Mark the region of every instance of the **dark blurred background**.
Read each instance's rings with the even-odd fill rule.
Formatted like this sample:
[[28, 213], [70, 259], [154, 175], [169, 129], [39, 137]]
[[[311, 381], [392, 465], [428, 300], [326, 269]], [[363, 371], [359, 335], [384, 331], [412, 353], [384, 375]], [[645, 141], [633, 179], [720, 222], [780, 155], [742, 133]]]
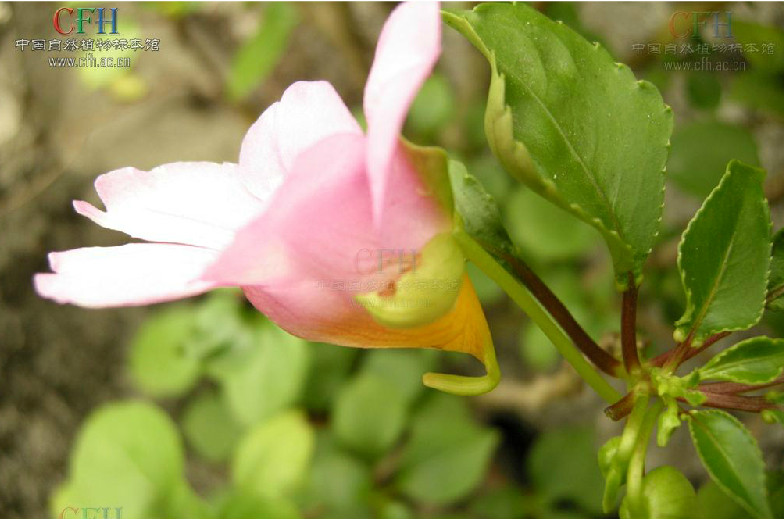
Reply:
[[[327, 345], [306, 345], [281, 334], [229, 290], [189, 302], [130, 309], [88, 310], [43, 301], [32, 291], [32, 274], [47, 270], [47, 251], [126, 242], [124, 235], [99, 228], [72, 212], [71, 199], [97, 200], [91, 182], [102, 172], [131, 165], [144, 170], [171, 161], [236, 161], [245, 130], [293, 81], [323, 79], [332, 82], [347, 104], [360, 114], [362, 90], [380, 28], [394, 4], [376, 3], [117, 3], [121, 37], [159, 40], [160, 51], [113, 51], [107, 55], [132, 58], [129, 69], [79, 69], [50, 65], [49, 58], [67, 54], [20, 49], [18, 40], [67, 38], [56, 33], [51, 18], [62, 3], [0, 3], [0, 517], [13, 518], [56, 516], [67, 506], [124, 506], [124, 517], [297, 517], [600, 517], [601, 482], [594, 449], [620, 429], [600, 412], [604, 406], [560, 360], [546, 339], [478, 270], [470, 269], [490, 323], [505, 379], [493, 393], [468, 400], [446, 397], [420, 387], [419, 378], [425, 370], [472, 372], [477, 367], [462, 357], [432, 352], [360, 352]], [[718, 3], [567, 3], [533, 3], [539, 9], [607, 47], [614, 57], [657, 85], [675, 112], [666, 207], [661, 239], [649, 261], [640, 317], [641, 332], [651, 353], [671, 347], [672, 322], [682, 314], [683, 294], [674, 266], [677, 241], [689, 218], [719, 179], [729, 158], [760, 164], [768, 170], [766, 189], [777, 228], [781, 224], [784, 190], [784, 7], [780, 4]], [[615, 348], [619, 306], [606, 253], [596, 232], [520, 187], [501, 170], [487, 148], [482, 123], [488, 76], [487, 63], [456, 33], [445, 26], [443, 57], [413, 107], [404, 133], [415, 143], [441, 145], [463, 161], [499, 202], [514, 242], [594, 337], [609, 349]], [[73, 446], [84, 421], [102, 405], [130, 399], [164, 410], [185, 454], [184, 495], [145, 484], [145, 493], [122, 479], [123, 462], [105, 465], [101, 488], [80, 465], [83, 454]], [[668, 451], [653, 449], [652, 462], [676, 464], [699, 485], [706, 479], [683, 431], [678, 431]], [[693, 37], [684, 36], [685, 25], [670, 26], [675, 12], [731, 12], [733, 38], [718, 37], [709, 22]], [[292, 443], [290, 459], [309, 452], [296, 475], [290, 461], [264, 458], [264, 436], [293, 437], [303, 430], [304, 441]], [[746, 422], [759, 436], [770, 466], [781, 466], [784, 434], [753, 417]], [[784, 331], [784, 320], [771, 314], [762, 325], [775, 335]], [[279, 494], [255, 493], [246, 483], [265, 479]], [[261, 469], [239, 465], [259, 454]]]

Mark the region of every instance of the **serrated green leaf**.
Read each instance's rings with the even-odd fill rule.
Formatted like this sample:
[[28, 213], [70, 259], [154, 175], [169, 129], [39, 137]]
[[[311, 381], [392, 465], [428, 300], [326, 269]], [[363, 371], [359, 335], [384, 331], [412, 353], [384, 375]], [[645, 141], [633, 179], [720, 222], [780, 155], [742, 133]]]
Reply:
[[766, 337], [755, 337], [743, 341], [723, 351], [698, 370], [701, 379], [708, 379], [729, 381], [747, 384], [764, 384], [772, 381], [784, 372], [784, 339], [774, 339]]
[[764, 171], [733, 160], [727, 167], [727, 172], [692, 220], [684, 233], [679, 246], [678, 265], [687, 299], [687, 304], [684, 314], [676, 324], [675, 339], [681, 341], [692, 335], [692, 345], [699, 345], [708, 336], [722, 331], [747, 329], [759, 321], [763, 310], [770, 259], [770, 221], [768, 205], [763, 192]]
[[717, 121], [699, 121], [677, 128], [673, 135], [669, 158], [667, 165], [668, 176], [681, 190], [704, 199], [718, 184], [725, 172], [727, 163], [734, 159], [756, 167], [759, 163], [757, 147], [754, 137], [746, 128]]
[[245, 97], [270, 74], [279, 61], [288, 44], [290, 33], [298, 22], [298, 14], [295, 6], [281, 2], [266, 4], [262, 17], [262, 20], [256, 33], [242, 45], [233, 58], [228, 79], [227, 89], [229, 97], [233, 100], [239, 100]]
[[403, 451], [396, 485], [405, 496], [420, 502], [437, 505], [445, 505], [463, 498], [476, 488], [482, 480], [499, 439], [495, 431], [480, 426], [472, 420], [463, 400], [450, 395], [434, 393], [420, 409], [414, 419], [410, 439]]
[[633, 271], [639, 280], [641, 267], [656, 238], [663, 203], [664, 169], [672, 123], [671, 113], [652, 84], [636, 81], [628, 67], [616, 64], [603, 48], [591, 44], [566, 26], [552, 21], [525, 4], [488, 4], [481, 5], [469, 12], [445, 13], [445, 20], [474, 44], [491, 63], [491, 84], [485, 120], [486, 131], [491, 148], [507, 170], [542, 196], [596, 227], [608, 243], [614, 262], [618, 284], [625, 286], [627, 272]]
[[689, 427], [693, 443], [702, 462], [712, 479], [731, 497], [756, 518], [772, 518], [765, 490], [765, 466], [757, 442], [740, 421], [722, 410], [693, 411], [689, 417]]
[[780, 311], [784, 311], [784, 299], [781, 298], [784, 293], [784, 229], [780, 229], [775, 235], [772, 241], [772, 245], [769, 277], [767, 290], [766, 303], [769, 309]]
[[257, 425], [248, 432], [238, 445], [234, 454], [231, 470], [233, 483], [243, 494], [263, 499], [279, 499], [291, 494], [303, 482], [309, 466], [314, 446], [314, 434], [310, 425], [301, 413], [293, 411], [287, 411]]
[[333, 429], [338, 440], [345, 446], [353, 451], [369, 458], [377, 458], [391, 448], [400, 437], [403, 431], [408, 413], [408, 401], [406, 395], [392, 382], [376, 373], [365, 372], [342, 389], [335, 402], [333, 412]]

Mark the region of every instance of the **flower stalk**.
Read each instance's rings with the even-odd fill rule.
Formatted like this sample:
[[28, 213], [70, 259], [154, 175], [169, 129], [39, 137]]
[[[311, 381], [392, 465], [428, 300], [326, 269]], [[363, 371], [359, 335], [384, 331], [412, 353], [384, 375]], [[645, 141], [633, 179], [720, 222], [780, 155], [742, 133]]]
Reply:
[[521, 282], [545, 309], [571, 340], [590, 361], [603, 372], [614, 377], [622, 377], [624, 372], [620, 362], [614, 357], [600, 347], [577, 321], [561, 301], [543, 281], [525, 262], [510, 254], [500, 251], [482, 242], [481, 246], [507, 262]]
[[559, 352], [572, 366], [583, 379], [605, 400], [610, 403], [617, 401], [620, 397], [619, 393], [612, 387], [586, 359], [581, 351], [573, 343], [554, 319], [534, 297], [527, 287], [501, 266], [497, 260], [474, 239], [461, 229], [456, 229], [454, 233], [455, 238], [460, 245], [466, 257], [470, 260], [503, 289], [510, 297], [548, 337]]

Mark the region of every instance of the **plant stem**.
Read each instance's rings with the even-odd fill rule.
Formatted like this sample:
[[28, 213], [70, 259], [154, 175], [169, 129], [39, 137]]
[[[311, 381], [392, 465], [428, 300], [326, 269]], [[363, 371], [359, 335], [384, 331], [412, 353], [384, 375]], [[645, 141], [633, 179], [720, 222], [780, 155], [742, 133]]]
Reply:
[[583, 356], [552, 318], [533, 297], [529, 291], [511, 274], [506, 270], [480, 245], [466, 233], [461, 230], [456, 230], [454, 235], [465, 255], [470, 260], [503, 289], [511, 298], [547, 336], [559, 352], [572, 366], [583, 379], [605, 400], [610, 404], [620, 399], [620, 395], [595, 369]]
[[728, 330], [713, 335], [705, 340], [701, 346], [696, 348], [684, 347], [684, 343], [680, 343], [674, 348], [656, 357], [651, 361], [651, 365], [660, 367], [666, 364], [670, 364], [670, 359], [677, 354], [682, 357], [675, 367], [701, 353], [720, 340], [731, 334]]
[[760, 412], [767, 409], [776, 409], [776, 405], [767, 401], [763, 396], [745, 396], [723, 393], [713, 393], [702, 391], [708, 399], [700, 405], [717, 408], [737, 410], [749, 412]]
[[763, 384], [742, 384], [734, 382], [708, 382], [699, 385], [698, 389], [702, 391], [711, 393], [734, 394], [744, 393], [784, 384], [784, 375], [770, 382]]
[[488, 244], [476, 242], [486, 250], [506, 261], [512, 269], [519, 280], [547, 311], [571, 340], [595, 366], [612, 377], [620, 377], [624, 374], [619, 361], [600, 347], [574, 318], [572, 314], [536, 273], [523, 261], [510, 254], [498, 250]]
[[604, 410], [605, 414], [613, 421], [618, 421], [627, 416], [632, 411], [635, 401], [636, 395], [632, 390], [619, 400]]
[[638, 290], [634, 280], [634, 275], [630, 272], [628, 275], [628, 281], [627, 290], [623, 292], [622, 301], [621, 328], [621, 341], [624, 367], [629, 375], [638, 374], [641, 369], [636, 338], [636, 317]]
[[631, 516], [636, 517], [645, 517], [645, 510], [642, 501], [642, 481], [645, 469], [645, 459], [653, 428], [663, 407], [662, 401], [657, 400], [651, 407], [647, 409], [640, 425], [631, 458], [629, 464], [627, 475], [627, 497]]

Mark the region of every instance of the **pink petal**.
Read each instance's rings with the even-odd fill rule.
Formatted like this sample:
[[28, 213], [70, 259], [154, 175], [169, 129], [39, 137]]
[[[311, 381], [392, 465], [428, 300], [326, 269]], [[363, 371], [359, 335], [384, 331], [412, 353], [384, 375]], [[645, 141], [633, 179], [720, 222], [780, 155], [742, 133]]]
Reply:
[[385, 244], [397, 244], [402, 247], [421, 249], [434, 235], [450, 230], [452, 226], [451, 214], [445, 212], [435, 193], [430, 192], [428, 187], [423, 184], [421, 176], [412, 166], [400, 141], [396, 141], [388, 166], [387, 191], [382, 207], [383, 216], [380, 227], [378, 227], [379, 241]]
[[411, 2], [399, 5], [389, 17], [379, 38], [375, 57], [364, 92], [364, 109], [368, 126], [368, 173], [370, 177], [375, 222], [380, 220], [388, 176], [388, 166], [395, 149], [408, 110], [420, 87], [431, 71], [440, 53], [441, 24], [439, 6], [437, 2]]
[[102, 307], [142, 305], [187, 297], [213, 289], [217, 284], [198, 279], [203, 271], [215, 259], [217, 252], [207, 249], [180, 245], [135, 243], [117, 247], [90, 247], [49, 254], [49, 262], [54, 273], [35, 274], [34, 284], [38, 294], [61, 303], [68, 303], [89, 307]]
[[148, 172], [130, 168], [124, 168], [99, 176], [95, 183], [96, 189], [107, 210], [102, 211], [83, 201], [74, 201], [76, 211], [104, 227], [125, 232], [131, 236], [151, 241], [180, 243], [220, 249], [233, 239], [234, 231], [245, 224], [264, 208], [265, 202], [253, 196], [242, 184], [238, 166], [230, 163], [219, 164], [201, 162], [197, 163], [173, 163], [160, 166]]
[[284, 93], [280, 101], [268, 107], [248, 132], [242, 144], [239, 162], [243, 169], [243, 178], [249, 190], [264, 199], [280, 185], [298, 155], [304, 150], [323, 138], [340, 133], [362, 134], [362, 130], [330, 83], [322, 81], [293, 83]]
[[401, 149], [397, 147], [390, 166], [393, 172], [384, 220], [380, 230], [374, 225], [365, 165], [365, 138], [351, 135], [343, 135], [326, 138], [302, 154], [265, 212], [237, 234], [235, 240], [205, 273], [204, 279], [223, 285], [242, 285], [260, 310], [278, 322], [286, 324], [288, 330], [300, 336], [317, 337], [317, 330], [340, 328], [343, 317], [352, 323], [373, 321], [370, 315], [353, 301], [355, 293], [380, 291], [402, 272], [394, 265], [379, 268], [380, 253], [414, 255], [436, 234], [450, 229], [451, 222], [433, 195], [423, 186], [419, 176], [410, 166]]
[[[345, 134], [326, 138], [302, 153], [266, 211], [237, 234], [233, 243], [223, 252], [218, 260], [205, 274], [205, 279], [227, 284], [254, 285], [271, 283], [273, 279], [296, 278], [317, 271], [328, 277], [333, 276], [337, 278], [356, 277], [355, 257], [359, 249], [378, 247], [377, 238], [372, 225], [368, 185], [364, 168], [365, 140], [362, 135]], [[275, 268], [286, 264], [285, 269]]]

